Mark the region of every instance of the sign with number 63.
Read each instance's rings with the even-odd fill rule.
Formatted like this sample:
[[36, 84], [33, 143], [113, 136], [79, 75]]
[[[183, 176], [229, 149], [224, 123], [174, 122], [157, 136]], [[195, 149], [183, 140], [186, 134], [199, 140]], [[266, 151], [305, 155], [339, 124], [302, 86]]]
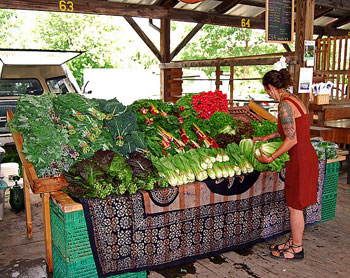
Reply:
[[73, 12], [74, 10], [74, 5], [72, 1], [70, 1], [60, 0], [59, 3], [59, 7], [60, 11], [65, 12]]

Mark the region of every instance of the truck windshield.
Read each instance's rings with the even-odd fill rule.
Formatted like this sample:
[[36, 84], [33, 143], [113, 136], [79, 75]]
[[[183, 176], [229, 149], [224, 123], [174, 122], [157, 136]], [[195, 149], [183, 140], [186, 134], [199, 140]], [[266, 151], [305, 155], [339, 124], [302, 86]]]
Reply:
[[72, 92], [76, 93], [76, 91], [74, 87], [70, 81], [67, 77], [61, 76], [63, 77], [58, 77], [46, 80], [47, 85], [50, 91], [56, 94], [64, 94], [68, 92]]

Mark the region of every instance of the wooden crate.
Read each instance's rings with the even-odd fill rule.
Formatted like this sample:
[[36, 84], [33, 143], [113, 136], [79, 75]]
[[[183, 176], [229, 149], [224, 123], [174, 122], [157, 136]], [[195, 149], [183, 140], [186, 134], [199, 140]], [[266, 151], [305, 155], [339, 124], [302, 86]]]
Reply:
[[239, 107], [235, 107], [229, 108], [228, 112], [235, 118], [244, 122], [249, 122], [252, 120], [258, 121], [261, 122], [263, 121], [263, 118], [259, 115], [255, 113], [247, 106], [241, 106]]

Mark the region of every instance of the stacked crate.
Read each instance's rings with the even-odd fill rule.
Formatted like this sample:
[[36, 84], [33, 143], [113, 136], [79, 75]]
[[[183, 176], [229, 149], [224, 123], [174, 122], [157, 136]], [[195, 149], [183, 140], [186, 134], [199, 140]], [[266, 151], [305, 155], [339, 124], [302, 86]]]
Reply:
[[339, 162], [332, 162], [334, 163], [330, 163], [326, 164], [326, 172], [324, 185], [322, 199], [322, 222], [329, 220], [334, 219], [335, 215], [335, 211], [337, 198], [337, 191], [339, 171]]
[[[53, 261], [53, 274], [54, 278], [93, 278], [98, 276], [89, 240], [87, 228], [83, 210], [81, 209], [69, 212], [64, 212], [64, 204], [62, 207], [62, 197], [64, 193], [54, 193], [52, 199], [61, 198], [60, 202], [55, 202], [50, 199], [50, 209], [51, 221], [52, 239]], [[110, 277], [119, 278], [146, 278], [147, 274], [146, 271], [139, 272], [127, 273]]]

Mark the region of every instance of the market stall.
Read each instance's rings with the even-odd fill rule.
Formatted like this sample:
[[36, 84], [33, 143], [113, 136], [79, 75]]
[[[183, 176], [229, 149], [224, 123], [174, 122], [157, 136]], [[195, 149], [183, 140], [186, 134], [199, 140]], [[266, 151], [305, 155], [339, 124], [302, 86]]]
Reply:
[[[63, 269], [67, 272], [88, 270], [103, 276], [140, 271], [154, 267], [162, 267], [225, 251], [244, 247], [289, 231], [287, 210], [284, 198], [283, 166], [289, 158], [286, 153], [270, 164], [262, 164], [255, 157], [261, 147], [265, 153], [274, 152], [282, 142], [253, 143], [250, 138], [270, 133], [277, 130], [276, 123], [264, 120], [260, 122], [248, 118], [255, 113], [246, 108], [235, 115], [245, 116], [245, 122], [230, 116], [226, 96], [219, 91], [184, 96], [176, 104], [153, 100], [139, 100], [129, 106], [124, 106], [116, 100], [90, 100], [78, 94], [27, 96], [21, 98], [15, 115], [9, 112], [9, 122], [24, 168], [26, 186], [30, 186], [34, 192], [43, 194], [45, 238], [48, 265], [56, 272]], [[307, 224], [313, 224], [322, 221], [322, 194], [325, 169], [325, 150], [318, 149], [322, 158], [319, 165], [318, 202], [305, 212]], [[52, 194], [62, 189], [83, 206], [86, 217], [82, 217], [82, 207], [76, 204], [73, 211], [66, 210], [66, 201], [74, 203], [66, 194], [62, 202], [62, 195]], [[178, 229], [173, 241], [169, 242], [172, 229]], [[76, 220], [75, 211], [79, 211], [80, 218]], [[141, 256], [139, 250], [147, 252], [146, 256]], [[194, 229], [188, 227], [197, 222]], [[51, 193], [51, 215], [49, 199]], [[86, 243], [88, 237], [92, 246]], [[83, 264], [89, 260], [89, 266]]]

